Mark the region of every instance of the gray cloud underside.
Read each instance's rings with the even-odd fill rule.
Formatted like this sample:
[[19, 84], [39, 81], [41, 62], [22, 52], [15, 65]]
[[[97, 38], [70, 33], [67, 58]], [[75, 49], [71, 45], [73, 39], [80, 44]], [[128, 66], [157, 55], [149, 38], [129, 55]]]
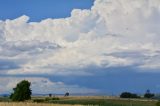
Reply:
[[48, 93], [57, 94], [65, 94], [66, 91], [67, 93], [67, 91], [71, 93], [71, 94], [78, 93], [83, 93], [81, 94], [90, 93], [94, 93], [98, 92], [98, 90], [86, 88], [85, 87], [81, 87], [77, 85], [67, 85], [62, 82], [54, 82], [46, 78], [40, 77], [22, 77], [24, 78], [20, 77], [19, 78], [13, 77], [1, 77], [0, 80], [1, 81], [0, 84], [0, 92], [3, 93], [9, 93], [13, 92], [12, 88], [14, 88], [18, 82], [20, 82], [22, 80], [27, 80], [31, 82], [31, 87], [33, 94], [50, 94]]

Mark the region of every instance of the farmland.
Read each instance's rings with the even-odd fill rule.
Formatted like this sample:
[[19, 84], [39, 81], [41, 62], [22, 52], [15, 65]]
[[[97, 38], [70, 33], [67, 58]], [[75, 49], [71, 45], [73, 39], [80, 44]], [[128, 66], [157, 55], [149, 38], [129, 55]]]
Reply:
[[[89, 106], [87, 105], [92, 106], [156, 106], [157, 101], [155, 100], [136, 99], [121, 99], [117, 97], [112, 98], [114, 97], [98, 96], [88, 96], [80, 97], [76, 96], [78, 97], [59, 97], [59, 100], [55, 100], [49, 99], [46, 100], [46, 97], [33, 97], [31, 101], [17, 103], [15, 102], [2, 102], [1, 101], [0, 106], [73, 106], [71, 105], [78, 106]], [[35, 102], [34, 101], [34, 100], [44, 100], [40, 102], [39, 103]]]
[[[0, 103], [0, 106], [72, 106], [70, 105], [66, 105], [60, 104], [62, 105], [58, 104], [50, 104], [40, 103], [42, 104], [36, 103]], [[73, 105], [76, 106], [83, 106], [81, 105]]]

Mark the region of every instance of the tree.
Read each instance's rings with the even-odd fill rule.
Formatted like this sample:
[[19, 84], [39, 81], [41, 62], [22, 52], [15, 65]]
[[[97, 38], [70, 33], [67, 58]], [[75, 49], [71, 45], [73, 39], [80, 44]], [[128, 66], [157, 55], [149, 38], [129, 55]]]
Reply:
[[31, 83], [25, 80], [21, 81], [21, 82], [17, 84], [16, 88], [13, 88], [13, 92], [14, 91], [10, 96], [10, 98], [14, 101], [21, 101], [30, 100], [31, 99], [31, 95], [32, 93], [30, 88], [31, 84]]
[[120, 97], [123, 98], [141, 98], [136, 94], [128, 92], [124, 92], [122, 93], [121, 93]]
[[49, 97], [52, 97], [52, 94], [49, 94]]
[[66, 92], [64, 96], [67, 97], [65, 96], [69, 96], [69, 92]]
[[155, 96], [154, 94], [149, 91], [151, 90], [147, 90], [145, 94], [144, 95], [145, 98], [151, 98]]

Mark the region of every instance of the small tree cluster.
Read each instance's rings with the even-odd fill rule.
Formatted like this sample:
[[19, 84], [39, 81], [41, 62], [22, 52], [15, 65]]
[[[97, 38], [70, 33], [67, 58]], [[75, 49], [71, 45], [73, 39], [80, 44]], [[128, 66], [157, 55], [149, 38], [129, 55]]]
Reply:
[[12, 100], [13, 101], [23, 101], [31, 99], [31, 95], [32, 93], [30, 87], [31, 83], [25, 80], [21, 81], [21, 82], [17, 84], [16, 88], [13, 88], [13, 92], [14, 91], [10, 96], [10, 97]]
[[145, 94], [144, 95], [145, 98], [151, 98], [155, 96], [154, 94], [149, 91], [151, 90], [147, 90]]
[[123, 98], [139, 98], [141, 97], [136, 94], [128, 92], [124, 92], [122, 93], [121, 93], [120, 97]]

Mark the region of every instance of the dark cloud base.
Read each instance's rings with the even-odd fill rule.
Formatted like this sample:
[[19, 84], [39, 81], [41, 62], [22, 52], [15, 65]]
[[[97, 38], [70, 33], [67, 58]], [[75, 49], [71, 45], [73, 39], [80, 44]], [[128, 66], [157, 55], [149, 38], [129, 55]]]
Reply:
[[91, 76], [53, 76], [49, 76], [50, 79], [56, 81], [61, 81], [67, 84], [78, 84], [78, 85], [100, 90], [101, 94], [105, 95], [110, 95], [115, 94], [115, 95], [119, 94], [124, 91], [128, 91], [138, 93], [143, 93], [148, 89], [149, 89], [154, 92], [158, 93], [160, 92], [159, 87], [160, 89], [160, 84], [159, 79], [160, 81], [159, 75], [160, 73], [152, 73], [151, 70], [148, 72], [143, 73], [137, 71], [139, 70], [127, 67], [125, 68], [120, 67], [122, 68], [116, 68], [102, 69], [96, 70], [96, 74], [94, 74]]

